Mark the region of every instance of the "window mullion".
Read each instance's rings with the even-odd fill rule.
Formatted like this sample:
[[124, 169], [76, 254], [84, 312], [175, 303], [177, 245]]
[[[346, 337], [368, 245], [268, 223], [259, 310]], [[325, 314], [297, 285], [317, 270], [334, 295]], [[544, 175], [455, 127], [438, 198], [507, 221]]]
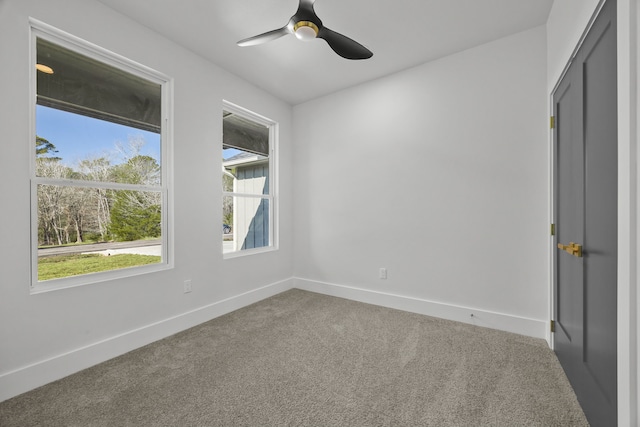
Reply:
[[[172, 209], [171, 160], [172, 96], [172, 79], [142, 65], [31, 18], [31, 62], [41, 65], [30, 78], [32, 132], [30, 140], [31, 238], [31, 293], [44, 292], [172, 268]], [[115, 247], [110, 241], [135, 242], [142, 240], [149, 244], [132, 243], [125, 248]], [[92, 129], [91, 137], [83, 137], [76, 129]], [[106, 259], [118, 261], [104, 263], [100, 256], [115, 255]], [[69, 91], [78, 86], [86, 88], [76, 94]], [[135, 134], [123, 134], [126, 128], [135, 129]], [[104, 85], [90, 85], [96, 81], [109, 82]], [[131, 99], [140, 100], [139, 105], [132, 105]], [[81, 265], [89, 257], [93, 263]]]
[[273, 195], [272, 197], [270, 194], [254, 194], [248, 193], [228, 192], [224, 192], [223, 190], [223, 196], [236, 197], [257, 198], [261, 198], [265, 199], [272, 200]]
[[163, 191], [164, 187], [162, 186], [153, 186], [138, 184], [133, 184], [110, 182], [75, 180], [54, 178], [36, 177], [32, 179], [36, 184], [85, 188], [95, 188], [119, 190], [146, 191], [157, 192]]
[[222, 144], [223, 148], [222, 164], [223, 170], [223, 217], [231, 227], [231, 232], [223, 233], [223, 253], [225, 258], [265, 252], [276, 248], [275, 243], [277, 238], [276, 223], [277, 207], [275, 201], [275, 172], [277, 151], [274, 146], [277, 141], [277, 123], [267, 118], [228, 102], [224, 100], [222, 112], [223, 132]]

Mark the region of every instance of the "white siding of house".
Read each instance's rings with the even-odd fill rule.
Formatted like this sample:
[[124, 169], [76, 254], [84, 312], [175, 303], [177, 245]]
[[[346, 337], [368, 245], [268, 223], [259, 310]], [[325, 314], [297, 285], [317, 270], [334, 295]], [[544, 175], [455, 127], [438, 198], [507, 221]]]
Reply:
[[[243, 250], [269, 246], [269, 209], [268, 200], [260, 198], [237, 197], [235, 201], [234, 220], [234, 238], [235, 250]], [[235, 182], [235, 192], [247, 194], [269, 194], [269, 169], [267, 163], [248, 166], [238, 167]]]

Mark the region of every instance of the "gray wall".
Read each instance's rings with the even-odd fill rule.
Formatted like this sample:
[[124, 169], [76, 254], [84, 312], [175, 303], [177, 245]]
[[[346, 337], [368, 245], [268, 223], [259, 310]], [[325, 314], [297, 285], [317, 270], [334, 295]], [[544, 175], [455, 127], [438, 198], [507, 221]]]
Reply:
[[[547, 161], [546, 28], [539, 27], [294, 107], [295, 171], [295, 273], [299, 287], [325, 290], [378, 303], [398, 302], [394, 306], [504, 329], [513, 326], [519, 332], [545, 338], [549, 320], [548, 255], [548, 166]], [[378, 279], [379, 268], [388, 268], [388, 280]]]
[[[3, 154], [0, 158], [0, 192], [5, 208], [0, 211], [2, 242], [0, 246], [0, 400], [193, 325], [230, 310], [290, 287], [292, 272], [292, 196], [291, 106], [277, 99], [93, 0], [0, 0], [0, 124]], [[29, 79], [31, 69], [29, 57], [29, 16], [157, 70], [174, 78], [173, 210], [169, 213], [174, 219], [169, 250], [175, 260], [175, 269], [35, 295], [29, 293], [30, 252], [29, 163], [33, 145], [30, 136]], [[223, 260], [220, 231], [222, 187], [219, 161], [222, 157], [222, 104], [223, 98], [280, 123], [280, 249], [269, 253]], [[183, 294], [183, 280], [192, 279], [193, 293]]]

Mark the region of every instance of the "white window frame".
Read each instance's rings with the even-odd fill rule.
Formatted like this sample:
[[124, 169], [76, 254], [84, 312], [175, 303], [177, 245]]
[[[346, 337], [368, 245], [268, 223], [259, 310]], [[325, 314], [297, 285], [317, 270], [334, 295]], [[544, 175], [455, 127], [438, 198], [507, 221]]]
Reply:
[[[225, 253], [222, 246], [225, 243], [221, 241], [221, 249], [223, 253], [223, 259], [228, 259], [274, 251], [279, 250], [279, 226], [278, 185], [279, 179], [277, 155], [279, 143], [279, 124], [275, 121], [225, 100], [223, 100], [223, 106], [220, 117], [223, 116], [222, 112], [227, 111], [264, 126], [269, 129], [269, 195], [261, 195], [222, 191], [222, 198], [227, 197], [241, 197], [265, 199], [269, 202], [269, 245], [258, 248], [244, 249], [246, 250], [239, 249], [235, 251]], [[223, 148], [221, 143], [221, 152]]]
[[[32, 294], [85, 285], [144, 274], [173, 268], [173, 206], [171, 202], [173, 198], [173, 152], [172, 131], [173, 79], [159, 72], [30, 17], [30, 103], [30, 143], [28, 144], [30, 164], [31, 246], [31, 277], [30, 290]], [[129, 73], [161, 85], [161, 186], [148, 186], [117, 183], [48, 178], [36, 176], [36, 159], [33, 142], [36, 138], [36, 112], [37, 97], [36, 70], [35, 66], [37, 57], [36, 42], [38, 38], [43, 39]], [[106, 188], [116, 190], [156, 191], [161, 193], [161, 212], [162, 257], [160, 263], [106, 271], [43, 281], [38, 281], [38, 211], [37, 188], [41, 185], [60, 185], [81, 188]]]

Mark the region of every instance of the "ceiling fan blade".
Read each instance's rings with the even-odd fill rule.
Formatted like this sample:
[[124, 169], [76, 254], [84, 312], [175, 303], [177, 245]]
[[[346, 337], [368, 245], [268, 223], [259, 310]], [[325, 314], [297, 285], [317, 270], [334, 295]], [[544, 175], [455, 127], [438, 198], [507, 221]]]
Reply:
[[252, 46], [261, 44], [278, 39], [279, 38], [290, 33], [288, 26], [286, 26], [279, 29], [274, 30], [261, 34], [238, 41], [237, 44], [239, 46]]
[[322, 27], [319, 32], [317, 37], [324, 39], [337, 54], [347, 59], [351, 59], [355, 60], [362, 59], [367, 59], [373, 56], [373, 53], [368, 49], [359, 43], [341, 34], [331, 30], [326, 27]]
[[312, 8], [315, 2], [315, 0], [300, 0], [299, 2], [299, 6], [305, 7], [307, 8], [311, 7]]

